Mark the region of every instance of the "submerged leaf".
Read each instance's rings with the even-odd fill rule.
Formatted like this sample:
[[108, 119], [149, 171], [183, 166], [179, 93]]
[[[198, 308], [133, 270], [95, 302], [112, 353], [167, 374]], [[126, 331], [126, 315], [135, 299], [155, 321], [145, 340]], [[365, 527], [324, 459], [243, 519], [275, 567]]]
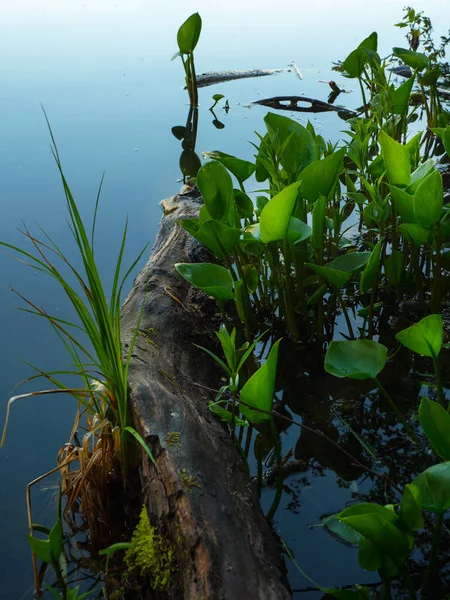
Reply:
[[340, 378], [362, 379], [375, 378], [384, 367], [386, 362], [387, 350], [385, 346], [372, 340], [363, 339], [361, 340], [339, 341], [332, 341], [329, 346], [326, 354], [324, 367], [326, 372]]

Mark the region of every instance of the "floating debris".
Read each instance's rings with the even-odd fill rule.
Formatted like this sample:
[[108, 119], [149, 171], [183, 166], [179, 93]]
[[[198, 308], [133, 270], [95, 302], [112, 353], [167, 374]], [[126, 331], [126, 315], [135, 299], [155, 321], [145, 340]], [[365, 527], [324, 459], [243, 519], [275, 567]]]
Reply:
[[[320, 112], [328, 112], [332, 111], [344, 114], [349, 117], [356, 116], [356, 112], [347, 108], [333, 105], [323, 101], [303, 96], [277, 96], [279, 97], [268, 98], [251, 103], [266, 106], [278, 110], [287, 110], [297, 112], [311, 112], [315, 113]], [[298, 106], [298, 103], [303, 103], [309, 106]]]
[[204, 87], [215, 84], [238, 79], [272, 75], [277, 73], [289, 71], [289, 69], [283, 68], [281, 69], [260, 69], [238, 70], [231, 70], [205, 73], [197, 76], [197, 87]]

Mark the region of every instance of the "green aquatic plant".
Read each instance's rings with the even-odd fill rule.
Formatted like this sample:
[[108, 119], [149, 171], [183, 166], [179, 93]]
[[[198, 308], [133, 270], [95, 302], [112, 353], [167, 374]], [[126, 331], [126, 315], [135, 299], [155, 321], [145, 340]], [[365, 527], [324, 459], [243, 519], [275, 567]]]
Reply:
[[177, 42], [179, 50], [173, 58], [180, 57], [182, 61], [185, 73], [185, 79], [191, 106], [198, 107], [198, 93], [197, 82], [194, 58], [194, 50], [199, 40], [202, 26], [202, 21], [199, 13], [193, 13], [180, 27], [177, 34]]
[[[68, 322], [48, 313], [19, 294], [28, 305], [26, 311], [46, 319], [61, 339], [75, 367], [59, 373], [45, 373], [36, 368], [39, 377], [43, 377], [55, 384], [63, 393], [68, 392], [75, 396], [82, 408], [87, 410], [89, 416], [97, 415], [102, 419], [111, 420], [113, 427], [118, 427], [122, 467], [125, 474], [127, 466], [126, 448], [128, 435], [132, 435], [140, 441], [140, 436], [131, 428], [128, 401], [128, 370], [138, 329], [138, 322], [127, 356], [123, 354], [120, 326], [120, 315], [122, 294], [125, 283], [146, 249], [147, 244], [123, 274], [123, 259], [127, 235], [127, 224], [123, 232], [114, 269], [112, 287], [108, 297], [99, 272], [95, 254], [94, 241], [102, 182], [99, 187], [94, 210], [92, 229], [88, 232], [80, 214], [77, 204], [64, 174], [61, 160], [49, 122], [46, 116], [52, 142], [52, 150], [63, 186], [69, 217], [69, 228], [81, 258], [81, 269], [73, 264], [60, 247], [41, 229], [42, 239], [38, 239], [26, 227], [23, 233], [34, 253], [2, 241], [0, 245], [16, 252], [20, 261], [55, 280], [61, 287], [80, 322]], [[59, 375], [74, 375], [81, 378], [84, 385], [80, 390], [72, 391], [59, 379]], [[2, 440], [4, 444], [10, 406], [21, 396], [10, 399]], [[70, 273], [75, 277], [73, 283], [69, 278]]]
[[378, 378], [378, 376], [385, 366], [387, 357], [387, 349], [384, 345], [369, 339], [359, 339], [361, 340], [343, 341], [332, 341], [329, 346], [325, 358], [324, 367], [326, 372], [340, 378], [347, 378], [360, 380], [367, 379], [372, 379], [395, 413], [412, 440], [417, 441], [417, 438], [401, 412]]
[[127, 551], [125, 557], [125, 561], [129, 569], [135, 570], [143, 577], [148, 578], [152, 589], [156, 590], [165, 591], [170, 588], [175, 570], [175, 549], [169, 540], [161, 534], [156, 531], [155, 527], [151, 524], [148, 516], [146, 507], [144, 505], [140, 514], [139, 522], [133, 534], [131, 541], [131, 546]]
[[[406, 567], [406, 560], [414, 548], [416, 532], [424, 527], [424, 510], [435, 514], [432, 540], [428, 562], [421, 585], [421, 593], [427, 595], [430, 591], [436, 574], [438, 549], [441, 533], [443, 515], [450, 507], [450, 462], [441, 462], [425, 470], [406, 486], [399, 504], [382, 506], [369, 502], [358, 503], [325, 520], [324, 525], [338, 537], [344, 541], [358, 547], [358, 557], [361, 568], [371, 571], [378, 571], [383, 583], [383, 597], [390, 597], [392, 580], [401, 575], [412, 599], [419, 597], [416, 585]], [[450, 416], [439, 404], [423, 397], [419, 410], [419, 420], [431, 446], [439, 456], [447, 460], [450, 455], [449, 439], [450, 425]]]
[[[413, 352], [423, 356], [432, 357], [435, 374], [439, 400], [442, 406], [444, 404], [444, 394], [439, 365], [438, 361], [438, 357], [442, 347], [443, 339], [443, 321], [440, 315], [433, 314], [426, 317], [416, 324], [396, 334], [396, 339]], [[448, 409], [450, 412], [450, 404]]]

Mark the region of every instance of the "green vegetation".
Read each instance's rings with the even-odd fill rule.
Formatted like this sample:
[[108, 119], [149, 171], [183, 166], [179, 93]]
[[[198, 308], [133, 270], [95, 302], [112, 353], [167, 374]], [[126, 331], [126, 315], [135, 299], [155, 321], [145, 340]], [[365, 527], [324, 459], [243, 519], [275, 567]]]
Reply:
[[171, 584], [173, 574], [175, 570], [175, 550], [169, 541], [159, 533], [157, 533], [155, 528], [150, 523], [146, 507], [143, 506], [140, 516], [140, 520], [133, 534], [130, 547], [125, 556], [125, 562], [130, 570], [136, 569], [142, 577], [148, 578], [152, 589], [159, 590], [168, 590]]
[[[224, 323], [218, 335], [226, 361], [206, 350], [227, 375], [230, 382], [220, 387], [210, 407], [228, 426], [246, 459], [251, 445], [252, 428], [259, 429], [253, 448], [258, 462], [258, 491], [262, 489], [262, 460], [273, 450], [277, 469], [275, 498], [265, 518], [272, 520], [282, 495], [283, 465], [275, 418], [285, 419], [301, 427], [310, 429], [277, 412], [274, 399], [277, 359], [284, 346], [277, 339], [279, 333], [304, 347], [319, 343], [326, 352], [324, 370], [340, 379], [373, 380], [414, 445], [421, 445], [424, 434], [439, 460], [449, 461], [450, 419], [438, 359], [443, 345], [442, 305], [448, 301], [447, 269], [450, 246], [450, 220], [439, 163], [450, 159], [450, 114], [440, 96], [441, 61], [449, 38], [442, 37], [439, 49], [433, 45], [430, 20], [408, 8], [400, 27], [409, 27], [410, 49], [397, 47], [383, 60], [378, 53], [378, 36], [374, 31], [335, 69], [359, 84], [362, 106], [357, 116], [347, 120], [346, 141], [339, 146], [325, 141], [309, 121], [306, 127], [287, 117], [270, 112], [264, 117], [265, 132], [258, 135], [254, 163], [217, 151], [203, 153], [208, 160], [199, 169], [196, 180], [204, 201], [198, 218], [182, 220], [178, 224], [211, 251], [217, 261], [198, 264], [175, 264], [178, 273], [193, 285], [215, 299]], [[390, 482], [401, 496], [397, 504], [357, 503], [327, 521], [326, 525], [334, 534], [359, 547], [359, 563], [364, 569], [378, 571], [383, 585], [382, 598], [391, 598], [391, 582], [400, 580], [411, 598], [433, 594], [443, 516], [450, 505], [450, 462], [441, 462], [423, 470], [401, 491]], [[413, 298], [426, 308], [427, 316], [396, 334], [396, 340], [410, 351], [432, 359], [438, 402], [423, 396], [418, 409], [418, 424], [410, 421], [380, 381], [380, 374], [401, 346], [389, 348], [373, 339], [378, 315], [389, 298], [398, 302]], [[422, 538], [414, 534], [432, 523], [433, 532], [427, 566], [419, 577], [408, 572], [407, 561], [416, 544], [424, 551]], [[322, 590], [337, 598], [371, 598], [371, 591], [359, 587], [353, 591]], [[259, 355], [264, 358], [259, 368], [249, 357], [261, 346], [262, 330], [270, 330], [273, 344], [269, 350], [265, 341]], [[253, 202], [245, 186], [252, 176], [262, 186]], [[348, 332], [336, 341], [335, 322], [342, 313]], [[394, 85], [394, 66], [409, 70], [405, 83]], [[417, 39], [425, 40], [423, 53], [417, 51]], [[321, 431], [309, 430], [339, 447]], [[369, 446], [356, 433], [355, 437], [364, 448]], [[414, 123], [425, 120], [422, 132]]]
[[[385, 504], [361, 501], [323, 520], [323, 526], [342, 540], [357, 547], [361, 568], [379, 573], [383, 599], [391, 598], [393, 584], [400, 581], [410, 598], [433, 597], [433, 585], [440, 574], [438, 560], [445, 512], [450, 508], [450, 405], [446, 401], [440, 362], [444, 334], [443, 305], [449, 300], [450, 210], [444, 199], [444, 185], [439, 162], [450, 157], [450, 114], [440, 96], [441, 63], [449, 38], [443, 37], [437, 49], [433, 43], [429, 19], [409, 8], [399, 27], [408, 29], [409, 48], [396, 47], [384, 60], [378, 53], [378, 35], [373, 32], [334, 69], [358, 83], [362, 105], [356, 116], [346, 120], [345, 143], [328, 143], [313, 127], [271, 112], [264, 117], [265, 132], [256, 135], [254, 161], [244, 160], [217, 150], [203, 153], [207, 161], [202, 166], [195, 150], [198, 96], [193, 52], [200, 38], [202, 20], [196, 12], [179, 29], [177, 39], [191, 105], [186, 127], [178, 126], [171, 131], [184, 144], [180, 163], [184, 177], [195, 175], [204, 203], [197, 218], [180, 220], [179, 225], [213, 253], [211, 262], [173, 265], [182, 278], [215, 299], [224, 323], [217, 334], [223, 357], [202, 346], [227, 377], [208, 406], [224, 422], [246, 462], [252, 447], [257, 461], [257, 490], [260, 497], [263, 489], [263, 462], [273, 453], [276, 489], [265, 519], [272, 522], [281, 499], [288, 453], [283, 459], [278, 424], [286, 421], [322, 438], [358, 466], [382, 480], [397, 496]], [[73, 366], [62, 372], [44, 372], [37, 368], [31, 380], [45, 378], [53, 388], [16, 396], [9, 400], [2, 445], [5, 438], [11, 404], [20, 399], [54, 392], [73, 395], [79, 407], [73, 432], [83, 418], [87, 431], [81, 443], [74, 434], [57, 456], [67, 499], [65, 514], [76, 504], [93, 532], [104, 515], [110, 475], [117, 475], [126, 485], [132, 444], [140, 443], [154, 462], [151, 452], [131, 423], [128, 404], [128, 368], [137, 335], [154, 344], [152, 331], [139, 331], [139, 315], [128, 354], [123, 356], [120, 332], [120, 315], [122, 288], [146, 248], [123, 274], [123, 259], [127, 233], [125, 225], [115, 264], [111, 294], [107, 297], [96, 263], [94, 241], [101, 186], [97, 195], [91, 231], [86, 229], [64, 173], [51, 129], [54, 155], [63, 186], [69, 217], [69, 227], [81, 258], [82, 268], [77, 267], [41, 228], [41, 240], [24, 228], [31, 251], [0, 242], [17, 253], [18, 259], [60, 283], [78, 318], [77, 324], [59, 319], [20, 295], [27, 305], [26, 311], [47, 319], [67, 350]], [[434, 464], [411, 476], [403, 490], [384, 473], [365, 464], [325, 434], [285, 415], [276, 397], [277, 367], [287, 341], [295, 348], [321, 348], [325, 372], [340, 379], [372, 380], [396, 417], [409, 448], [427, 444], [434, 454]], [[127, 570], [148, 580], [153, 590], [169, 591], [175, 569], [175, 546], [151, 524], [144, 505], [131, 542], [116, 543], [99, 553], [109, 558], [115, 551], [126, 550]], [[397, 352], [408, 351], [432, 360], [437, 401], [423, 394], [414, 416], [406, 414], [381, 383], [382, 372]], [[29, 542], [33, 553], [36, 590], [39, 595], [42, 581], [34, 558], [54, 568], [57, 588], [46, 586], [56, 598], [83, 599], [67, 579], [61, 506], [55, 526], [50, 530], [33, 524], [29, 507]], [[391, 348], [375, 340], [378, 315], [386, 308], [387, 301], [415, 300], [425, 307], [426, 316], [398, 332]], [[371, 590], [356, 585], [354, 590], [326, 589], [313, 585], [335, 598], [371, 598]], [[410, 573], [408, 561], [417, 548], [429, 557], [420, 573]], [[189, 492], [201, 483], [182, 468], [179, 477]], [[401, 85], [394, 85], [393, 65], [409, 69], [409, 75]], [[375, 458], [371, 445], [348, 426], [356, 441]], [[180, 432], [167, 433], [167, 445], [180, 447]], [[432, 533], [429, 552], [418, 532], [427, 527]], [[251, 200], [247, 183], [254, 179], [259, 185], [258, 195]], [[336, 323], [341, 314], [347, 331], [337, 339]], [[81, 378], [79, 387], [68, 387], [64, 378]], [[169, 382], [179, 387], [173, 376], [161, 370]], [[424, 52], [418, 52], [417, 40], [424, 40]], [[216, 94], [211, 111], [224, 96]], [[35, 537], [34, 532], [46, 533], [46, 540]]]

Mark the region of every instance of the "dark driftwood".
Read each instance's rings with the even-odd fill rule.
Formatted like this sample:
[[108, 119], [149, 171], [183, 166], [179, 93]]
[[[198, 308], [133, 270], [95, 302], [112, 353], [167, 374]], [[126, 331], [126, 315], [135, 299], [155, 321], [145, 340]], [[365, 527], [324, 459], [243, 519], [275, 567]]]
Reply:
[[152, 593], [151, 598], [166, 597], [181, 599], [277, 600], [291, 598], [278, 543], [265, 521], [257, 497], [238, 451], [224, 427], [207, 407], [208, 396], [195, 383], [217, 387], [218, 381], [212, 360], [192, 344], [197, 343], [211, 346], [214, 338], [212, 333], [217, 325], [215, 303], [206, 296], [197, 292], [178, 275], [173, 266], [177, 262], [193, 262], [205, 259], [205, 251], [175, 223], [177, 219], [195, 216], [199, 208], [198, 193], [185, 186], [180, 194], [162, 203], [165, 212], [150, 259], [137, 278], [123, 308], [122, 330], [127, 348], [143, 305], [143, 313], [130, 370], [130, 400], [136, 427], [152, 449], [159, 471], [143, 454], [142, 477], [144, 496], [151, 521], [176, 544], [178, 568], [169, 596]]

